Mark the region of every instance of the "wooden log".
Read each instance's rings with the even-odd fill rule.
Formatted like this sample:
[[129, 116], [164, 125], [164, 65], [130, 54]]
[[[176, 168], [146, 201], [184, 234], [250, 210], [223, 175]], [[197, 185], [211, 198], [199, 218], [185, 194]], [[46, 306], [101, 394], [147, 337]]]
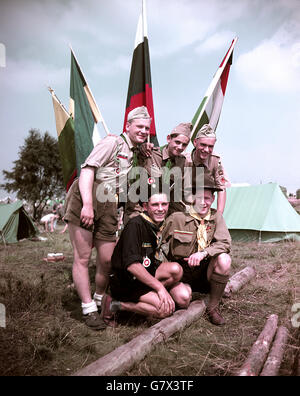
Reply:
[[278, 321], [278, 316], [274, 314], [268, 318], [264, 328], [260, 334], [257, 340], [253, 345], [250, 351], [246, 360], [241, 368], [237, 371], [237, 376], [258, 376], [261, 370], [268, 355], [270, 347], [277, 329]]
[[226, 286], [224, 293], [224, 295], [228, 297], [232, 294], [237, 292], [238, 291], [248, 282], [255, 277], [256, 273], [255, 269], [253, 267], [247, 266], [242, 270], [233, 275], [229, 280]]
[[285, 350], [288, 337], [289, 333], [287, 328], [283, 326], [280, 326], [277, 331], [276, 336], [271, 349], [260, 376], [277, 376], [279, 371]]
[[202, 316], [205, 311], [206, 306], [203, 300], [196, 300], [190, 304], [189, 309], [176, 311], [172, 316], [164, 319], [127, 343], [75, 373], [73, 376], [108, 376], [119, 375], [130, 368], [131, 366], [140, 361], [159, 343], [164, 341], [177, 331], [181, 330]]

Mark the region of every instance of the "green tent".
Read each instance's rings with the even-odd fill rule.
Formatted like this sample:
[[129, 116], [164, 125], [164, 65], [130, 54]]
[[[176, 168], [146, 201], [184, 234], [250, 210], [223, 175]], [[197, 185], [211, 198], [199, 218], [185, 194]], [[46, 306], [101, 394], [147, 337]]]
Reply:
[[[276, 242], [282, 240], [300, 240], [300, 216], [291, 205], [281, 190], [278, 184], [274, 183], [260, 185], [241, 187], [231, 187], [227, 189], [227, 197], [224, 215], [225, 220], [233, 240], [238, 241], [249, 241]], [[213, 207], [216, 207], [215, 201]]]
[[28, 214], [24, 208], [22, 201], [18, 201], [8, 204], [0, 204], [0, 240], [2, 239], [6, 243], [15, 243], [19, 240], [25, 238], [34, 237], [38, 233], [38, 229], [36, 227]]

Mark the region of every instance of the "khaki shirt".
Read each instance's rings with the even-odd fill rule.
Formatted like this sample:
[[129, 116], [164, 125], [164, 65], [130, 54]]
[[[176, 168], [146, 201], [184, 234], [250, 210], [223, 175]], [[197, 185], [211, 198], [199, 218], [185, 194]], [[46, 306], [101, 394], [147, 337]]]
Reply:
[[139, 165], [145, 168], [149, 176], [156, 177], [160, 177], [162, 174], [162, 168], [165, 167], [169, 159], [171, 162], [171, 167], [169, 168], [179, 167], [183, 173], [185, 167], [186, 159], [184, 155], [177, 156], [173, 158], [170, 158], [167, 146], [164, 146], [162, 150], [158, 147], [153, 148], [152, 152], [150, 157], [144, 157], [140, 155], [139, 158]]
[[133, 151], [134, 147], [126, 133], [124, 133], [125, 141], [121, 136], [113, 135], [108, 135], [97, 144], [81, 167], [82, 168], [89, 166], [97, 168], [95, 175], [95, 181], [105, 184], [105, 187], [110, 188], [116, 188], [117, 191], [127, 184], [127, 176], [133, 165]]
[[[223, 190], [228, 187], [230, 187], [230, 183], [226, 175], [223, 165], [222, 165], [220, 156], [214, 153], [209, 156], [205, 162], [198, 161], [195, 157], [195, 148], [191, 154], [190, 158], [187, 159], [185, 166], [195, 168], [203, 166], [205, 172], [207, 172], [214, 180], [216, 187], [220, 188]], [[192, 172], [194, 178], [195, 176], [195, 172]], [[193, 182], [194, 185], [194, 179]]]
[[[189, 257], [192, 254], [198, 252], [197, 232], [199, 221], [187, 213], [179, 212], [175, 212], [167, 218], [165, 227], [163, 231], [162, 240], [162, 246], [165, 256], [170, 260], [178, 260]], [[229, 253], [231, 246], [231, 238], [222, 214], [214, 209], [211, 209], [211, 213], [210, 220], [205, 220], [206, 229], [207, 233], [208, 245], [205, 249], [210, 257], [214, 257], [222, 253]]]

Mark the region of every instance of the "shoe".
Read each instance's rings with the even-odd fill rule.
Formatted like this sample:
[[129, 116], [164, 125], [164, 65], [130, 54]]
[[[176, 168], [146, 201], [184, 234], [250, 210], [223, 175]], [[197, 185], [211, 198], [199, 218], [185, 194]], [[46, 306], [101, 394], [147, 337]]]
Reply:
[[105, 294], [103, 297], [101, 307], [101, 312], [100, 316], [104, 323], [108, 326], [113, 327], [117, 327], [117, 324], [115, 318], [115, 312], [112, 312], [110, 308], [112, 300], [112, 297], [109, 295]]
[[83, 315], [83, 318], [86, 325], [90, 328], [94, 330], [102, 330], [106, 328], [107, 326], [103, 320], [100, 316], [98, 312], [95, 311], [95, 312], [88, 313], [87, 315]]
[[207, 308], [206, 312], [207, 312], [208, 317], [211, 323], [218, 326], [224, 325], [226, 323], [220, 312], [218, 307], [216, 307], [212, 309]]

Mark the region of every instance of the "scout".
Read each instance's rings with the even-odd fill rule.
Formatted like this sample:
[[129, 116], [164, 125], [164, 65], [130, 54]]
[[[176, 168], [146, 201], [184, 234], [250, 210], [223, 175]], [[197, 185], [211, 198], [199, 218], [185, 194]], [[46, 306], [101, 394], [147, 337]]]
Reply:
[[163, 188], [149, 186], [149, 199], [142, 204], [144, 212], [129, 220], [124, 229], [117, 244], [112, 257], [112, 274], [110, 278], [110, 288], [111, 296], [105, 295], [101, 315], [106, 323], [110, 325], [115, 324], [111, 320], [114, 313], [120, 310], [128, 311], [156, 318], [165, 318], [174, 312], [176, 303], [178, 307], [185, 308], [189, 305], [191, 297], [191, 287], [180, 282], [183, 273], [182, 268], [178, 263], [170, 262], [160, 262], [159, 249], [164, 220], [168, 211], [168, 200]]
[[195, 171], [197, 167], [203, 167], [204, 175], [208, 174], [210, 176], [214, 179], [214, 182], [219, 191], [217, 195], [217, 209], [223, 214], [226, 201], [226, 187], [230, 187], [230, 184], [226, 177], [224, 169], [221, 163], [220, 157], [213, 152], [214, 147], [216, 140], [216, 136], [214, 131], [209, 124], [205, 124], [198, 132], [193, 143], [195, 147], [191, 154], [191, 158], [187, 162], [186, 166], [192, 166], [192, 185], [195, 184], [194, 180], [196, 172]]
[[[106, 137], [97, 144], [82, 166], [80, 178], [74, 182], [68, 193], [66, 201], [65, 221], [68, 222], [70, 239], [73, 247], [74, 259], [72, 272], [74, 284], [82, 303], [82, 311], [86, 325], [97, 330], [106, 327], [98, 313], [102, 298], [107, 286], [109, 277], [111, 256], [115, 245], [118, 220], [117, 205], [115, 194], [120, 194], [127, 182], [127, 176], [134, 164], [134, 148], [145, 141], [149, 133], [151, 119], [146, 107], [142, 106], [134, 109], [129, 113], [126, 126], [126, 132], [120, 136], [110, 135]], [[96, 291], [92, 299], [89, 281], [88, 266], [93, 246], [97, 251], [95, 284], [96, 282]]]
[[225, 322], [219, 310], [219, 304], [229, 277], [231, 262], [229, 254], [231, 246], [231, 238], [221, 213], [211, 208], [214, 198], [214, 192], [219, 190], [212, 182], [206, 175], [204, 187], [192, 192], [195, 194], [193, 203], [190, 207], [188, 212], [180, 212], [174, 213], [167, 218], [162, 238], [163, 248], [169, 260], [177, 262], [183, 267], [184, 274], [181, 281], [190, 285], [193, 291], [204, 293], [209, 293], [210, 297], [207, 309], [208, 316], [211, 322], [216, 325], [223, 325]]
[[[149, 176], [148, 181], [150, 184], [156, 177], [162, 177], [165, 182], [170, 184], [171, 191], [175, 190], [174, 183], [180, 183], [180, 189], [183, 184], [184, 170], [186, 161], [186, 157], [183, 153], [186, 149], [190, 141], [192, 127], [192, 123], [181, 123], [175, 127], [167, 137], [167, 145], [160, 147], [153, 147], [153, 144], [149, 143], [145, 143], [140, 146], [140, 152], [138, 156], [138, 165], [145, 170]], [[142, 206], [128, 202], [125, 209], [125, 223], [131, 218], [142, 212]], [[171, 194], [171, 199], [169, 209], [169, 214], [174, 211], [184, 210], [184, 208], [180, 202], [174, 202], [174, 194]], [[172, 170], [176, 169], [177, 172], [172, 172]]]

